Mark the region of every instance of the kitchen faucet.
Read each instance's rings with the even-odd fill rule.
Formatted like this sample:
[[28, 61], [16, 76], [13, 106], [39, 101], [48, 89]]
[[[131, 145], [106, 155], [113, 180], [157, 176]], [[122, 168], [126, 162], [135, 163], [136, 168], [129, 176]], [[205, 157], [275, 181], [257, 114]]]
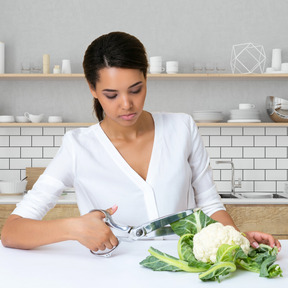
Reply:
[[235, 178], [234, 171], [234, 164], [232, 160], [231, 161], [227, 160], [220, 160], [215, 162], [217, 163], [215, 164], [230, 164], [231, 166], [231, 189], [232, 195], [235, 195], [235, 188], [241, 188], [241, 180], [242, 179], [238, 178], [237, 184], [234, 179]]

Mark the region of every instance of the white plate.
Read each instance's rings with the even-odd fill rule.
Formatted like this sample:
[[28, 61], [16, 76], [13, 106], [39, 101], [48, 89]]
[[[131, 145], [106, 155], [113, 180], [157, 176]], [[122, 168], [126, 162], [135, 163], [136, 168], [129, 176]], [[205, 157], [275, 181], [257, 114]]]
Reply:
[[258, 123], [262, 121], [259, 119], [239, 119], [231, 120], [231, 119], [226, 122], [231, 123], [247, 123], [245, 122]]

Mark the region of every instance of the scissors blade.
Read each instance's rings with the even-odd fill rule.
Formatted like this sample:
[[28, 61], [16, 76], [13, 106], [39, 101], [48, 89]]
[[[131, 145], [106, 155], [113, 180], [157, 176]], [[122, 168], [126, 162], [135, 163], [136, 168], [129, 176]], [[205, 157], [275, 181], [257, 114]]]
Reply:
[[[162, 217], [155, 220], [134, 228], [130, 231], [130, 234], [133, 239], [137, 239], [141, 238], [154, 231], [155, 236], [161, 236], [174, 234], [173, 230], [170, 227], [164, 227], [170, 224], [188, 216], [194, 213], [193, 209], [183, 211]], [[165, 228], [169, 228], [171, 229], [163, 229]], [[159, 229], [159, 232], [155, 232], [158, 231]]]

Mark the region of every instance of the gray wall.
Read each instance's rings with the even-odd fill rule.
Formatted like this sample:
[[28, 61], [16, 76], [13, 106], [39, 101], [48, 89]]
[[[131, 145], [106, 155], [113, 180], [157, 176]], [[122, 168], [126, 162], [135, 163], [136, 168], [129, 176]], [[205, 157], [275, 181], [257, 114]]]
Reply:
[[[263, 45], [267, 56], [266, 67], [271, 65], [271, 52], [273, 48], [282, 48], [283, 62], [288, 62], [288, 40], [287, 25], [288, 0], [201, 0], [50, 0], [0, 0], [0, 41], [6, 42], [6, 73], [19, 73], [21, 61], [28, 61], [42, 65], [42, 54], [49, 53], [51, 60], [51, 70], [54, 64], [61, 64], [62, 59], [71, 59], [73, 73], [82, 73], [81, 63], [86, 48], [92, 40], [104, 33], [117, 30], [135, 34], [145, 45], [149, 56], [162, 55], [165, 60], [179, 60], [182, 72], [192, 72], [192, 65], [196, 62], [206, 63], [217, 62], [229, 66], [232, 44], [251, 42]], [[288, 84], [286, 79], [209, 79], [172, 79], [149, 79], [146, 109], [153, 111], [180, 111], [190, 113], [194, 110], [205, 109], [213, 109], [222, 110], [227, 117], [229, 109], [235, 109], [240, 102], [253, 102], [261, 112], [262, 121], [269, 121], [265, 111], [265, 99], [268, 94], [288, 98], [287, 92]], [[26, 111], [48, 115], [62, 114], [65, 120], [81, 122], [96, 120], [92, 112], [92, 98], [84, 79], [24, 80], [8, 80], [0, 79], [0, 115], [21, 115]]]

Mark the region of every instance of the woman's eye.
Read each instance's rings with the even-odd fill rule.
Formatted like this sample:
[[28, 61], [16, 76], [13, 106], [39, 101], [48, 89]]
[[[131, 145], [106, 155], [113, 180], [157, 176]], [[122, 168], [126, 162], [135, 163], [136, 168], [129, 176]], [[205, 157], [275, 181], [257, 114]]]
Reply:
[[112, 99], [116, 97], [118, 95], [116, 94], [105, 94], [105, 95], [108, 99]]
[[136, 89], [138, 90], [131, 90], [130, 93], [135, 94], [139, 93], [141, 90], [141, 88]]

